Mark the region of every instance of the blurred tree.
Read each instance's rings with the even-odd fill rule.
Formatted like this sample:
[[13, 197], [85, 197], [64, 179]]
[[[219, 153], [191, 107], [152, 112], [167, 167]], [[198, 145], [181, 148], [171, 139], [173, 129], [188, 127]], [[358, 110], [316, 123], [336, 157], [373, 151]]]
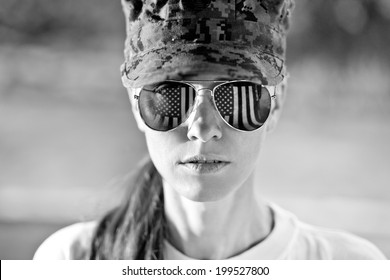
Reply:
[[64, 1], [42, 0], [31, 0], [27, 1], [19, 0], [0, 0], [0, 42], [33, 42], [35, 43], [67, 39], [73, 41], [77, 44], [83, 41], [87, 41], [95, 37], [104, 36], [108, 34], [121, 35], [124, 31], [124, 22], [122, 16], [120, 1], [90, 0], [70, 0]]
[[303, 54], [320, 54], [329, 55], [341, 61], [349, 60], [350, 58], [361, 54], [390, 57], [388, 46], [390, 42], [390, 0], [336, 0], [332, 1], [320, 0], [313, 1], [307, 0], [297, 0], [294, 14], [293, 31], [290, 37], [290, 41], [291, 61], [298, 53]]

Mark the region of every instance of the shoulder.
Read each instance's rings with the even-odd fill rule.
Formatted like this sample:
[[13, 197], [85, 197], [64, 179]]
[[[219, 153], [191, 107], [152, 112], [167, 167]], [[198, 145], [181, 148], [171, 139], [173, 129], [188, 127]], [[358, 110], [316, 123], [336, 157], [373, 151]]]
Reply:
[[316, 256], [317, 259], [354, 260], [368, 260], [370, 259], [375, 260], [386, 259], [382, 252], [373, 244], [367, 240], [350, 233], [340, 230], [331, 229], [314, 226], [299, 222], [299, 234], [298, 240], [309, 248], [308, 253], [311, 257]]
[[47, 238], [40, 246], [34, 254], [34, 260], [59, 260], [82, 259], [88, 258], [88, 254], [91, 242], [97, 224], [96, 220], [91, 222], [87, 222], [77, 223], [66, 227], [59, 230]]
[[[283, 232], [278, 237], [288, 236], [284, 251], [281, 258], [292, 259], [307, 259], [320, 260], [318, 259], [351, 260], [386, 259], [383, 253], [373, 244], [367, 240], [350, 233], [340, 230], [326, 228], [308, 224], [299, 220], [297, 217], [288, 211], [274, 204], [270, 204], [275, 213], [276, 225], [279, 224], [278, 228]], [[282, 223], [284, 226], [280, 226]]]

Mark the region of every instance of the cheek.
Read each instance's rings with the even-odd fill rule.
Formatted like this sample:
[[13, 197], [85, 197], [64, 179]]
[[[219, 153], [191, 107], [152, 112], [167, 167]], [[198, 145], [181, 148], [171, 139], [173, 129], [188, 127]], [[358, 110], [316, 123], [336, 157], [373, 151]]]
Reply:
[[241, 141], [242, 145], [241, 154], [246, 158], [251, 159], [247, 162], [255, 162], [259, 159], [259, 155], [264, 144], [265, 138], [265, 134], [266, 134], [263, 129], [257, 133], [255, 132], [254, 134], [247, 137]]
[[171, 173], [178, 159], [174, 152], [180, 144], [179, 140], [171, 133], [167, 132], [158, 132], [147, 129], [145, 131], [145, 136], [148, 149], [151, 158], [155, 166], [164, 179], [167, 176]]
[[145, 131], [145, 138], [149, 153], [155, 165], [159, 165], [159, 163], [166, 153], [166, 150], [169, 149], [169, 142], [165, 141], [164, 142], [164, 137], [159, 137], [153, 132]]
[[235, 135], [234, 148], [235, 150], [233, 151], [235, 159], [236, 165], [235, 163], [236, 174], [234, 174], [242, 179], [240, 180], [245, 180], [245, 178], [249, 177], [255, 168], [259, 159], [262, 147], [264, 144], [266, 131], [262, 129], [252, 133], [242, 133]]

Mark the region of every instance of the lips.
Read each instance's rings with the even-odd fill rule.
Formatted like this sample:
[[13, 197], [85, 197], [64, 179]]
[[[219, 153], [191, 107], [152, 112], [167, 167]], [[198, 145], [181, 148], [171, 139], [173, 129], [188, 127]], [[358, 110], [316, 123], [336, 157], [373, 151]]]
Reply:
[[215, 155], [196, 155], [194, 156], [186, 157], [185, 159], [180, 162], [180, 163], [184, 164], [189, 163], [204, 163], [209, 164], [214, 163], [229, 162], [221, 156]]
[[216, 160], [190, 160], [188, 163], [206, 164], [217, 163], [222, 163], [222, 161]]
[[221, 170], [222, 169], [229, 164], [231, 163], [219, 156], [211, 155], [203, 156], [205, 155], [198, 155], [196, 156], [189, 157], [180, 162], [179, 165], [180, 165], [188, 169], [193, 172], [200, 173], [214, 173]]

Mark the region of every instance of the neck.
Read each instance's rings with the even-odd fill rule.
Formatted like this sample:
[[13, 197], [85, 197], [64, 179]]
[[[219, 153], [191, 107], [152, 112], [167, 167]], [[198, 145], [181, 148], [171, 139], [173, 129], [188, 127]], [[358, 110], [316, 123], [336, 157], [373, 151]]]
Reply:
[[223, 199], [213, 202], [195, 202], [187, 199], [179, 194], [170, 186], [164, 181], [164, 187], [165, 213], [168, 225], [168, 241], [181, 252], [190, 257], [198, 259], [223, 259], [231, 257], [244, 251], [265, 238], [271, 231], [272, 220], [270, 212], [266, 204], [258, 199], [255, 193], [253, 179], [251, 176], [243, 185]]

